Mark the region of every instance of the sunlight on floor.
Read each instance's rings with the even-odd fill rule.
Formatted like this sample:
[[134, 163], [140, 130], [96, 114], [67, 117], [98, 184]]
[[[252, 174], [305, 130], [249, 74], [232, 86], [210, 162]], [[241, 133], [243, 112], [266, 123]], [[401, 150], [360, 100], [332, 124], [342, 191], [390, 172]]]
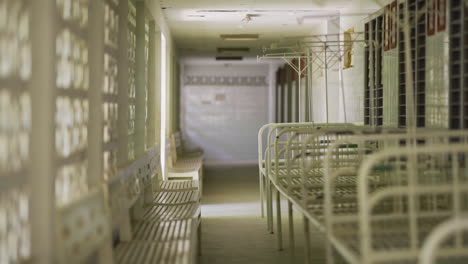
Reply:
[[257, 202], [252, 202], [250, 203], [235, 203], [213, 204], [203, 204], [202, 209], [202, 214], [204, 218], [222, 217], [235, 216], [243, 216], [260, 217], [260, 204]]
[[[285, 250], [278, 252], [276, 236], [267, 232], [266, 218], [261, 218], [261, 210], [259, 201], [258, 174], [258, 168], [254, 167], [240, 168], [206, 169], [204, 192], [202, 199], [202, 251], [201, 264], [216, 264], [220, 263], [227, 264], [255, 264], [259, 263], [272, 264], [303, 263], [303, 253], [302, 218], [298, 216], [294, 218], [296, 234], [295, 262], [292, 262], [288, 242], [286, 207], [285, 201], [282, 202], [282, 224]], [[314, 254], [314, 263], [323, 263], [323, 245], [315, 243], [311, 246]], [[312, 231], [314, 238], [318, 235]]]

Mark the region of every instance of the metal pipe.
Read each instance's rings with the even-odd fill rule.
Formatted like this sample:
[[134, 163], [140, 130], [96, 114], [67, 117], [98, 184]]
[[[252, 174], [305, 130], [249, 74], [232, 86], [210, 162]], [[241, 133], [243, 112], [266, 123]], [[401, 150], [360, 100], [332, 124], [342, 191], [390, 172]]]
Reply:
[[310, 122], [313, 122], [313, 88], [312, 83], [313, 81], [312, 76], [312, 72], [313, 72], [310, 54], [310, 49], [307, 49], [307, 59], [308, 71], [307, 75], [308, 79], [308, 83], [309, 97], [307, 98], [308, 100], [309, 120], [306, 121]]
[[299, 112], [299, 122], [303, 122], [303, 115], [302, 108], [303, 104], [300, 102], [304, 100], [303, 99], [301, 79], [302, 75], [302, 57], [298, 57], [298, 73], [297, 71], [298, 77], [298, 100], [299, 104], [297, 108]]
[[269, 179], [265, 179], [267, 180], [267, 203], [268, 208], [267, 212], [268, 226], [268, 232], [269, 230], [272, 235], [274, 233], [273, 226], [273, 217], [272, 213], [273, 209], [272, 194], [272, 185]]
[[264, 199], [264, 184], [263, 175], [264, 175], [260, 169], [259, 173], [259, 177], [260, 191], [260, 196], [261, 212], [261, 216], [263, 219], [265, 215], [264, 210], [265, 212]]
[[325, 88], [326, 106], [326, 122], [328, 125], [329, 121], [329, 111], [328, 94], [328, 70], [327, 53], [327, 48], [326, 44], [324, 44], [324, 48], [325, 68]]
[[309, 224], [309, 220], [304, 214], [303, 219], [304, 230], [305, 240], [305, 262], [306, 264], [310, 264], [311, 262], [310, 241], [310, 235]]
[[292, 202], [288, 200], [288, 207], [289, 233], [289, 243], [290, 251], [291, 263], [294, 263], [295, 257], [295, 247], [294, 228], [293, 208]]
[[345, 61], [341, 61], [339, 65], [340, 67], [340, 84], [342, 92], [342, 100], [343, 106], [344, 122], [347, 123], [348, 123], [347, 120], [346, 105], [345, 98], [346, 100], [344, 85], [343, 65], [341, 62], [345, 63], [343, 62]]

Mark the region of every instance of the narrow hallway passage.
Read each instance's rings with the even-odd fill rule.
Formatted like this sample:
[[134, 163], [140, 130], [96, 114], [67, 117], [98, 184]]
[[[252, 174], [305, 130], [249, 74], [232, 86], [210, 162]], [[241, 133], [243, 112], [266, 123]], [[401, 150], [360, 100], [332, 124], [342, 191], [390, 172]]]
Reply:
[[[260, 211], [258, 179], [258, 166], [246, 166], [233, 168], [209, 168], [204, 171], [206, 172], [202, 202], [202, 251], [201, 264], [221, 263], [226, 264], [249, 263], [292, 263], [288, 246], [287, 218], [286, 216], [287, 211], [286, 203], [282, 202], [283, 230], [283, 235], [285, 250], [277, 251], [275, 235], [268, 234], [266, 228], [266, 220], [261, 218]], [[302, 222], [299, 215], [295, 215], [296, 253], [295, 263], [304, 263], [303, 257]], [[312, 236], [318, 239], [312, 241], [312, 257], [315, 263], [323, 263], [324, 256], [323, 247], [317, 241], [323, 241], [315, 229], [311, 227]]]

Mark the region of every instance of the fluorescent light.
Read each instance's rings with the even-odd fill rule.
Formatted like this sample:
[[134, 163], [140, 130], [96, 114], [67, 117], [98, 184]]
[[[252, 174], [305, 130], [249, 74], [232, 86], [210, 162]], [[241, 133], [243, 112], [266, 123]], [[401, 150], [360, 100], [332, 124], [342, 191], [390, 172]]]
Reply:
[[259, 35], [257, 34], [221, 34], [220, 37], [221, 39], [229, 41], [254, 41], [259, 39]]
[[217, 49], [218, 53], [231, 52], [249, 52], [250, 50], [250, 48], [246, 47], [218, 47]]
[[235, 61], [239, 61], [243, 60], [243, 57], [241, 56], [217, 56], [216, 59], [218, 61], [224, 60]]

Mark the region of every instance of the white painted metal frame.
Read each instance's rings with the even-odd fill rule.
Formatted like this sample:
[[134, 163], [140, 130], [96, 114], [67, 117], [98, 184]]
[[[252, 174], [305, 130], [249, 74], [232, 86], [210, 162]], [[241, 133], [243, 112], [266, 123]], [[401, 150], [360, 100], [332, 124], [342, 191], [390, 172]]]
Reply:
[[[274, 174], [274, 170], [285, 166], [285, 160], [277, 158], [276, 154], [278, 150], [277, 145], [285, 145], [289, 136], [288, 133], [294, 134], [297, 129], [312, 129], [313, 131], [325, 127], [333, 127], [337, 126], [342, 127], [351, 126], [353, 125], [341, 124], [327, 124], [305, 123], [283, 123], [281, 124], [268, 124], [263, 126], [258, 133], [258, 146], [259, 168], [260, 196], [262, 218], [265, 214], [265, 205], [266, 209], [268, 227], [268, 231], [273, 232], [273, 206], [271, 189], [272, 185], [270, 181], [270, 174]], [[282, 143], [278, 141], [278, 137], [285, 141]], [[265, 139], [267, 144], [264, 146]]]
[[[278, 60], [279, 59], [284, 61], [295, 71], [298, 76], [298, 95], [301, 99], [299, 109], [304, 111], [300, 111], [299, 122], [305, 122], [307, 116], [313, 118], [312, 108], [310, 104], [307, 108], [307, 101], [312, 102], [312, 97], [311, 88], [313, 75], [320, 71], [324, 72], [326, 112], [326, 123], [329, 119], [328, 94], [328, 70], [338, 64], [341, 78], [340, 86], [342, 97], [346, 98], [344, 87], [343, 72], [345, 51], [349, 46], [354, 44], [373, 45], [372, 39], [369, 41], [365, 40], [363, 32], [356, 32], [352, 33], [345, 33], [351, 36], [351, 40], [345, 40], [344, 33], [340, 34], [313, 35], [299, 38], [294, 44], [287, 44], [277, 43], [263, 49], [263, 55], [257, 56], [257, 60], [270, 59]], [[301, 78], [307, 72], [307, 87], [303, 90]], [[343, 109], [344, 122], [347, 123], [346, 107], [344, 104]], [[293, 64], [293, 60], [297, 60], [297, 65]], [[345, 99], [342, 103], [345, 104]]]
[[[274, 187], [277, 191], [278, 249], [282, 249], [280, 194], [288, 198], [288, 206], [295, 205], [305, 216], [306, 250], [306, 261], [310, 262], [308, 224], [312, 221], [320, 231], [327, 233], [327, 262], [333, 264], [334, 249], [349, 263], [375, 263], [383, 261], [404, 261], [430, 263], [435, 261], [435, 249], [439, 247], [438, 256], [459, 258], [466, 257], [462, 261], [467, 261], [467, 243], [463, 243], [462, 236], [467, 228], [462, 221], [468, 207], [468, 180], [466, 176], [466, 157], [468, 153], [468, 131], [416, 130], [415, 114], [413, 101], [414, 97], [411, 62], [409, 27], [410, 19], [407, 5], [405, 5], [403, 32], [405, 40], [406, 72], [407, 130], [366, 132], [358, 129], [351, 133], [332, 132], [328, 135], [322, 131], [317, 132], [312, 128], [283, 130], [275, 135], [275, 144], [267, 146], [265, 159], [262, 145], [263, 135], [268, 125], [261, 129], [259, 135], [259, 170], [260, 182], [266, 176], [267, 187]], [[375, 221], [390, 221], [408, 219], [408, 224], [394, 224], [384, 229], [375, 229]], [[310, 174], [323, 177], [325, 181], [318, 185], [322, 192], [311, 192]], [[294, 246], [292, 211], [289, 207], [291, 245]], [[271, 190], [267, 190], [267, 214], [271, 214]], [[375, 245], [396, 242], [389, 251]], [[453, 234], [456, 240], [441, 247], [443, 241]], [[401, 231], [408, 239], [392, 240], [390, 236], [399, 235]], [[280, 59], [302, 54], [272, 54]], [[349, 223], [339, 231], [335, 222]], [[272, 230], [272, 216], [268, 215], [269, 230]], [[341, 215], [334, 212], [338, 208], [348, 214]], [[376, 232], [388, 233], [381, 238]], [[349, 136], [357, 132], [365, 136]], [[371, 48], [375, 45], [371, 38]], [[269, 167], [274, 169], [264, 170]], [[267, 157], [273, 155], [273, 159]]]
[[[327, 236], [327, 258], [330, 264], [333, 260], [332, 245], [349, 261], [353, 263], [360, 263], [364, 260], [358, 258], [348, 249], [343, 249], [344, 241], [336, 242], [341, 233], [333, 234], [335, 229], [343, 230], [350, 228], [349, 223], [357, 217], [361, 203], [357, 201], [358, 196], [357, 192], [361, 186], [357, 180], [358, 171], [367, 158], [381, 153], [385, 153], [386, 149], [395, 149], [397, 148], [406, 150], [415, 148], [415, 144], [421, 145], [429, 149], [436, 148], [430, 146], [457, 146], [461, 145], [466, 147], [468, 140], [468, 133], [465, 131], [426, 131], [422, 130], [415, 136], [411, 136], [407, 134], [386, 134], [370, 136], [353, 136], [340, 139], [333, 143], [328, 149], [325, 162], [325, 183], [324, 190], [325, 198], [324, 202], [326, 230]], [[387, 185], [391, 187], [388, 182], [381, 179], [377, 183], [374, 175], [374, 186], [372, 190], [379, 190]], [[377, 170], [383, 171], [385, 177], [389, 177], [387, 172], [391, 167], [387, 165], [381, 165]], [[437, 165], [425, 167], [429, 174], [432, 170], [436, 174]], [[345, 192], [348, 196], [346, 200], [339, 199], [334, 202], [341, 193]], [[394, 199], [395, 205], [402, 209], [402, 199]], [[392, 181], [397, 180], [401, 184], [405, 179], [399, 180], [399, 176], [388, 178]], [[408, 160], [409, 164], [415, 160]]]
[[[329, 153], [316, 152], [324, 157], [325, 153], [327, 158], [325, 164], [329, 164], [329, 162], [335, 162], [335, 167], [344, 169], [338, 169], [338, 172], [349, 175], [350, 171], [356, 175], [356, 169], [350, 170], [349, 165], [350, 160], [346, 158], [342, 159], [345, 163], [341, 162], [340, 164], [336, 163], [335, 157], [339, 157], [335, 153], [345, 156], [344, 148], [348, 148], [355, 145], [351, 150], [359, 146], [355, 143], [359, 140], [368, 142], [365, 144], [365, 149], [361, 149], [357, 151], [351, 151], [350, 154], [355, 155], [359, 154], [363, 157], [371, 154], [369, 147], [374, 148], [375, 151], [380, 151], [378, 148], [384, 147], [397, 146], [405, 142], [407, 147], [403, 147], [404, 151], [417, 142], [423, 142], [427, 148], [431, 148], [430, 145], [443, 146], [451, 142], [455, 142], [453, 146], [466, 145], [468, 134], [466, 131], [454, 131], [450, 132], [444, 131], [422, 131], [416, 136], [412, 136], [404, 133], [404, 130], [396, 131], [390, 134], [375, 135], [371, 136], [370, 132], [363, 132], [368, 133], [364, 136], [355, 136], [351, 137], [344, 132], [345, 138], [339, 139], [334, 143], [329, 136], [325, 138], [319, 135], [325, 135], [326, 133], [309, 130], [299, 129], [295, 129], [295, 136], [288, 139], [288, 148], [287, 152], [291, 153], [299, 150], [292, 139], [294, 137], [299, 138], [299, 135], [306, 133], [321, 134], [310, 137], [303, 145], [310, 148], [312, 142], [318, 142], [319, 149], [323, 149], [324, 142], [327, 141], [332, 144], [329, 149]], [[320, 196], [320, 193], [314, 193], [310, 198], [304, 198], [311, 194], [306, 190], [311, 187], [306, 187], [309, 181], [309, 176], [304, 177], [303, 173], [301, 177], [296, 176], [296, 185], [290, 183], [294, 183], [292, 170], [295, 169], [290, 166], [290, 160], [287, 159], [288, 155], [286, 155], [285, 161], [288, 172], [284, 174], [286, 185], [280, 183], [279, 173], [271, 173], [269, 178], [271, 184], [276, 188], [278, 192], [288, 198], [288, 205], [297, 205], [307, 218], [307, 222], [305, 228], [307, 243], [308, 239], [307, 231], [309, 220], [313, 223], [322, 231], [328, 234], [330, 228], [328, 219], [336, 219], [336, 216], [329, 216], [331, 211], [327, 211], [325, 220], [320, 217], [326, 213], [322, 211], [318, 214], [310, 211], [309, 199], [318, 199], [317, 194]], [[330, 189], [330, 183], [327, 183], [329, 179], [334, 179], [337, 177], [330, 175], [332, 166], [326, 165], [325, 168], [320, 170], [319, 175], [323, 175], [327, 171], [325, 178], [325, 185], [319, 188], [323, 189], [322, 195], [332, 193]], [[277, 199], [278, 227], [277, 226], [278, 237], [278, 248], [282, 249], [281, 233], [280, 210], [279, 204]], [[275, 157], [275, 161], [271, 162], [273, 167], [278, 167], [277, 162], [281, 156], [282, 151], [277, 151]], [[320, 206], [325, 210], [337, 207], [328, 205], [330, 201], [329, 197], [325, 199], [325, 204]], [[294, 245], [293, 223], [290, 218], [290, 236], [291, 244]], [[302, 170], [310, 164], [310, 160], [303, 160], [299, 165], [299, 169], [302, 165]], [[302, 190], [303, 198], [298, 198], [297, 194], [301, 195], [301, 191], [299, 193], [291, 191], [294, 186]], [[355, 258], [345, 251], [344, 257], [350, 261]], [[336, 246], [332, 237], [328, 240], [338, 249], [342, 247], [341, 245]], [[352, 160], [358, 167], [362, 159]], [[264, 168], [260, 167], [260, 174], [265, 173]], [[319, 203], [323, 203], [323, 197], [319, 198]], [[328, 248], [329, 256], [331, 256], [331, 248]], [[362, 259], [354, 263], [361, 263]], [[331, 149], [336, 148], [336, 151], [331, 151]], [[308, 152], [310, 157], [313, 152]], [[276, 138], [282, 138], [279, 134]], [[276, 150], [279, 144], [275, 144]], [[353, 210], [358, 210], [355, 206]], [[343, 132], [347, 131], [343, 128]], [[355, 199], [359, 196], [355, 195]], [[357, 131], [361, 133], [364, 131]], [[324, 146], [326, 150], [327, 145]], [[345, 217], [344, 219], [350, 219]], [[326, 226], [324, 220], [327, 224]]]
[[187, 152], [183, 147], [183, 143], [182, 138], [180, 132], [174, 132], [167, 141], [166, 154], [166, 159], [167, 167], [168, 179], [191, 179], [196, 180], [200, 182], [200, 187], [202, 187], [203, 181], [203, 156], [204, 154], [202, 150], [198, 150], [193, 152]]

